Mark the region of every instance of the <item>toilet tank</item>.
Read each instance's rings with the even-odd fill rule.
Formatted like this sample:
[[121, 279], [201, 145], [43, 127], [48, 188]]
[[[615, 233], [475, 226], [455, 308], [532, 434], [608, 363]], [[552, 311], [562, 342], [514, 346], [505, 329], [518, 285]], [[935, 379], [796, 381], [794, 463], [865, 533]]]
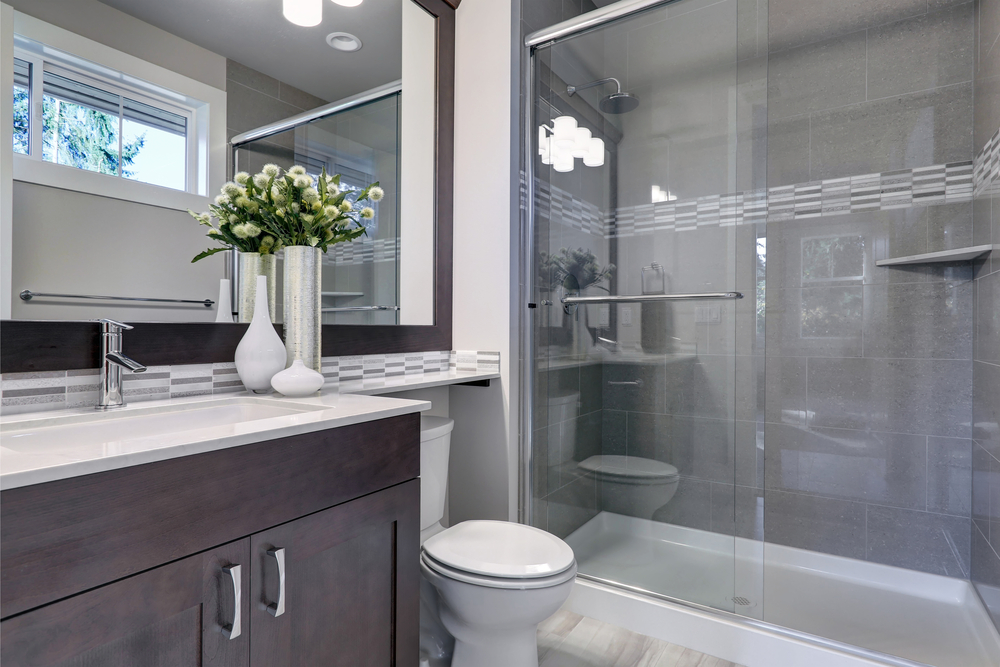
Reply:
[[449, 418], [430, 416], [421, 416], [420, 439], [421, 518], [420, 527], [423, 530], [432, 526], [443, 518], [448, 476], [451, 433], [455, 422]]

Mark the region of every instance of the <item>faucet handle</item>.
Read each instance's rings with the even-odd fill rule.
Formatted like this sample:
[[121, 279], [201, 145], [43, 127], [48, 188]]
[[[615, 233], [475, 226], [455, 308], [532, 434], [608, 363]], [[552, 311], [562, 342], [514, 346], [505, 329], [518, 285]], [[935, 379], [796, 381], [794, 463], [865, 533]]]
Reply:
[[117, 321], [105, 318], [97, 319], [96, 321], [102, 324], [102, 333], [119, 333], [124, 330], [130, 330], [135, 327]]

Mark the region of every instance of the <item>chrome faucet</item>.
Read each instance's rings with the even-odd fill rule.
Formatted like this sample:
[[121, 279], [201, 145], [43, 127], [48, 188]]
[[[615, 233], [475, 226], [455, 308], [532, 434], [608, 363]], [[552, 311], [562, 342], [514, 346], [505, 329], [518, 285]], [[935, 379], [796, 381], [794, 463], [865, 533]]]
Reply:
[[122, 354], [122, 330], [133, 330], [132, 326], [109, 319], [100, 319], [101, 327], [101, 352], [102, 366], [99, 399], [95, 409], [100, 410], [108, 410], [125, 407], [122, 386], [122, 368], [127, 369], [135, 373], [140, 373], [146, 371], [146, 367]]

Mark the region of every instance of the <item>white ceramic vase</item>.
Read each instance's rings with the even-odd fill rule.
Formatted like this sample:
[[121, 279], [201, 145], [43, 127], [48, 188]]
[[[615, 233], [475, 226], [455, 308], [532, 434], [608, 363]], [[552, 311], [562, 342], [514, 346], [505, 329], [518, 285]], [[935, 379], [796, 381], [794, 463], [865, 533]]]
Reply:
[[324, 375], [304, 366], [302, 359], [295, 359], [289, 368], [278, 373], [271, 378], [271, 386], [278, 392], [287, 397], [303, 397], [317, 392], [325, 382]]
[[271, 389], [271, 380], [276, 374], [284, 369], [286, 361], [286, 353], [284, 345], [271, 323], [268, 308], [267, 277], [262, 275], [257, 278], [254, 316], [246, 333], [239, 343], [235, 355], [235, 364], [240, 379], [248, 390], [255, 393], [268, 393]]
[[217, 306], [217, 314], [215, 322], [220, 323], [233, 323], [233, 316], [231, 303], [231, 285], [230, 280], [226, 279], [220, 279], [220, 291]]

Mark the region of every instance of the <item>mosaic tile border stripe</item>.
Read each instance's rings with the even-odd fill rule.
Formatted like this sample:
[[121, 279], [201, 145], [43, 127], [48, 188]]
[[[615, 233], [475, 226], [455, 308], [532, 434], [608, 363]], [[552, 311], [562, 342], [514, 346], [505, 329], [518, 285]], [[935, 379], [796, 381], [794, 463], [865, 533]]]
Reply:
[[[729, 226], [770, 221], [795, 220], [880, 210], [887, 210], [971, 201], [974, 196], [1000, 189], [1000, 129], [973, 160], [879, 173], [850, 176], [749, 191], [654, 203], [605, 211], [543, 181], [539, 182], [535, 194], [536, 214], [539, 218], [606, 239], [629, 237], [661, 231], [684, 231], [713, 226]], [[522, 176], [522, 202], [526, 202], [527, 194]]]
[[[415, 353], [330, 357], [322, 358], [322, 372], [329, 383], [451, 371], [499, 372], [500, 353], [485, 351], [431, 351]], [[11, 373], [0, 375], [0, 404], [3, 414], [93, 406], [97, 403], [100, 369], [77, 370], [28, 373]], [[237, 374], [234, 362], [150, 367], [144, 374], [128, 374], [123, 375], [124, 393], [127, 401], [134, 403], [139, 401], [236, 392], [245, 389]]]
[[356, 265], [377, 262], [395, 261], [399, 254], [400, 238], [388, 239], [358, 240], [354, 242], [336, 244], [326, 255], [323, 260], [323, 264], [348, 265]]
[[983, 150], [976, 156], [974, 172], [975, 194], [977, 196], [998, 194], [998, 184], [1000, 184], [1000, 129], [986, 142]]

